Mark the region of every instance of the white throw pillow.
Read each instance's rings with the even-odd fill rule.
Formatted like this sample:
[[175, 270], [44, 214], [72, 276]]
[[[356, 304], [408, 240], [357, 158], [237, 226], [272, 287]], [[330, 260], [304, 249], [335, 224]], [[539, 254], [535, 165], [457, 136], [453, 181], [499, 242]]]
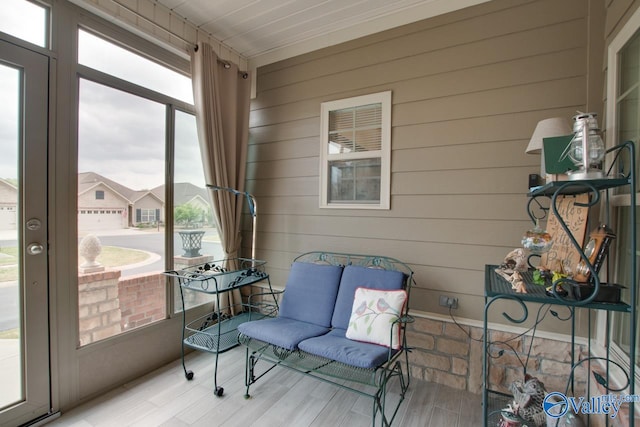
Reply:
[[360, 341], [382, 345], [389, 347], [391, 338], [391, 348], [400, 349], [399, 335], [400, 331], [400, 324], [396, 324], [392, 331], [393, 322], [400, 317], [407, 299], [407, 294], [405, 290], [381, 290], [358, 287], [356, 291], [351, 315], [348, 328], [345, 336], [350, 339]]

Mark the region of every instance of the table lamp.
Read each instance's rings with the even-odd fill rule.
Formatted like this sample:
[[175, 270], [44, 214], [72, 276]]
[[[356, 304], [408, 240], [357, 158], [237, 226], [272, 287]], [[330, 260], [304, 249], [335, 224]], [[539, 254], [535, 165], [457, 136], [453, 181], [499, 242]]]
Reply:
[[564, 118], [558, 117], [544, 119], [538, 122], [528, 145], [525, 151], [528, 154], [541, 154], [541, 165], [540, 174], [544, 179], [546, 176], [545, 161], [543, 150], [543, 138], [567, 135], [572, 133], [570, 125]]

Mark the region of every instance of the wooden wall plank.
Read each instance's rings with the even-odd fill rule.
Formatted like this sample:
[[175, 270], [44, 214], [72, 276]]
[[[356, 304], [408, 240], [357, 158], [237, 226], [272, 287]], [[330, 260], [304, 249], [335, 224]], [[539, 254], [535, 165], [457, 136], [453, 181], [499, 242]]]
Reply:
[[[523, 153], [538, 120], [550, 117], [566, 117], [568, 123], [577, 110], [585, 109], [589, 98], [595, 96], [592, 76], [603, 71], [594, 65], [604, 52], [591, 50], [589, 35], [592, 23], [583, 0], [498, 0], [272, 64], [258, 70], [257, 98], [252, 102], [247, 189], [256, 195], [259, 204], [258, 253], [268, 264], [278, 282], [283, 286], [290, 263], [298, 253], [316, 249], [390, 255], [412, 264], [419, 282], [412, 309], [442, 313], [436, 302], [439, 294], [447, 292], [461, 299], [457, 315], [474, 319], [482, 319], [484, 264], [499, 264], [510, 250], [518, 246], [523, 232], [532, 226], [526, 212], [528, 175], [539, 171], [540, 157]], [[325, 101], [380, 91], [393, 91], [391, 210], [319, 209], [319, 164], [320, 104]]]
[[[388, 211], [364, 211], [358, 214], [362, 217], [424, 218], [479, 219], [520, 220], [526, 219], [526, 213], [523, 204], [528, 202], [523, 192], [519, 194], [462, 194], [458, 195], [444, 194], [437, 195], [419, 194], [398, 195], [392, 197], [392, 209]], [[260, 200], [260, 209], [265, 211], [272, 215], [292, 215], [305, 216], [316, 215], [339, 216], [345, 215], [342, 210], [333, 210], [327, 211], [318, 207], [318, 197], [314, 196], [286, 197], [271, 197], [263, 196]], [[502, 206], [501, 210], [497, 211], [494, 206]], [[521, 182], [523, 186], [527, 182]]]
[[[313, 79], [262, 92], [263, 99], [254, 103], [253, 111], [270, 106], [283, 104], [310, 98], [321, 98], [328, 100], [349, 96], [360, 91], [382, 85], [388, 85], [395, 82], [501, 62], [508, 64], [509, 60], [567, 50], [585, 48], [585, 41], [575, 34], [586, 34], [587, 29], [585, 19], [577, 19], [565, 23], [547, 26], [524, 32], [512, 34], [494, 39], [480, 39], [475, 42], [450, 48], [404, 58], [400, 61], [380, 62], [365, 68], [357, 68], [339, 73], [333, 73]], [[362, 57], [377, 56], [373, 52]], [[358, 56], [358, 51], [352, 54]]]
[[[574, 77], [583, 75], [583, 64], [581, 60], [585, 56], [584, 48], [572, 48], [567, 50], [532, 56], [478, 66], [391, 82], [380, 88], [367, 87], [372, 91], [392, 90], [393, 94], [393, 104], [400, 104], [420, 100], [448, 97], [454, 95], [471, 93]], [[318, 115], [319, 104], [327, 99], [321, 97], [287, 102], [254, 110], [251, 116], [251, 126], [256, 127], [270, 124], [282, 117], [287, 117], [291, 120], [298, 120]], [[389, 72], [394, 72], [395, 67], [405, 67], [403, 63], [389, 64]], [[273, 102], [279, 102], [278, 96], [273, 96]], [[504, 73], [504, 69], [509, 69], [509, 73]], [[407, 67], [413, 67], [410, 63]]]
[[[349, 49], [349, 42], [343, 51], [297, 65], [292, 64], [287, 68], [272, 73], [266, 72], [260, 82], [259, 91], [265, 91], [308, 79], [314, 79], [329, 73], [342, 73], [346, 71], [395, 61], [399, 59], [446, 49], [467, 44], [473, 44], [481, 40], [496, 39], [500, 37], [563, 23], [584, 16], [582, 0], [546, 0], [519, 5], [512, 3], [503, 2], [503, 10], [471, 16], [458, 15], [459, 19], [450, 19], [445, 23], [427, 28], [419, 24], [404, 26], [404, 34], [388, 33], [389, 37], [370, 44]], [[554, 13], [549, 15], [548, 10], [550, 6], [554, 6]]]

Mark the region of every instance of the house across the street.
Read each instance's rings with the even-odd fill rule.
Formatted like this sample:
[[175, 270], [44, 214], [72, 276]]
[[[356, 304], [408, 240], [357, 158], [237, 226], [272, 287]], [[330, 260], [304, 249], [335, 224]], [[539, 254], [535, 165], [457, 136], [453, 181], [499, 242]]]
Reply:
[[[162, 185], [149, 190], [134, 190], [94, 172], [78, 173], [78, 228], [83, 231], [120, 229], [164, 222], [165, 186]], [[211, 208], [206, 190], [189, 183], [180, 183], [174, 185], [174, 206], [189, 204], [205, 212], [210, 212]], [[4, 195], [4, 181], [0, 181], [0, 195]], [[3, 196], [0, 200], [0, 206], [3, 206]], [[0, 221], [5, 218], [0, 213]], [[0, 224], [1, 229], [5, 224]]]
[[0, 178], [0, 230], [15, 230], [16, 228], [18, 195], [17, 191], [17, 187], [8, 180]]

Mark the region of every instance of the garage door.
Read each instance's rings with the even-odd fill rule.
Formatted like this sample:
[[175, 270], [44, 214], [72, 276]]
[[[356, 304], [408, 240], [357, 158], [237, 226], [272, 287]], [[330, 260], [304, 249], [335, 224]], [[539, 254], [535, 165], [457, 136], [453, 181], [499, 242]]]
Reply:
[[122, 209], [101, 209], [99, 210], [80, 210], [78, 217], [78, 223], [79, 231], [106, 230], [120, 229], [124, 228], [125, 221], [124, 221]]
[[0, 207], [0, 230], [16, 230], [16, 207]]

